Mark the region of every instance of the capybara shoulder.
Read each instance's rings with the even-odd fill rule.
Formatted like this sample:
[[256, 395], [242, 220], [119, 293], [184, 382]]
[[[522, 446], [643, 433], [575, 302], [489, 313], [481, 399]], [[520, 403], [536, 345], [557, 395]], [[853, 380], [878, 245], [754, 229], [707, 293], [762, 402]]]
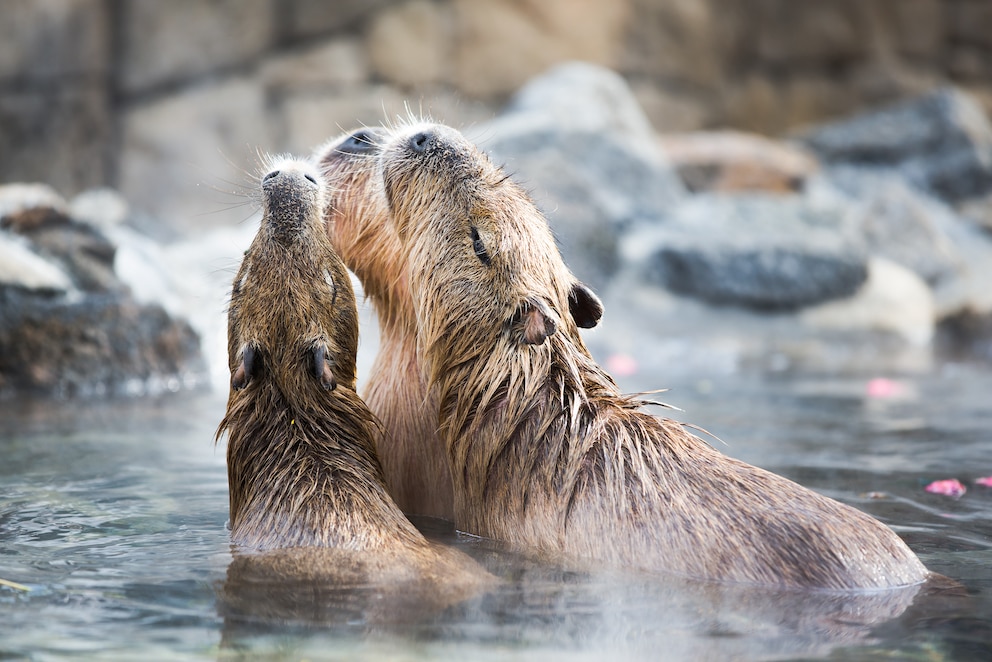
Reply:
[[[260, 180], [263, 220], [234, 280], [228, 314], [231, 387], [226, 414], [216, 434], [227, 432], [231, 538], [237, 549], [250, 556], [265, 553], [271, 571], [299, 568], [309, 576], [350, 581], [365, 568], [376, 571], [368, 580], [387, 576], [381, 569], [390, 566], [399, 577], [405, 574], [457, 582], [484, 572], [465, 556], [429, 543], [403, 515], [387, 492], [373, 444], [380, 425], [355, 390], [355, 362], [358, 339], [357, 311], [350, 277], [325, 233], [323, 219], [325, 188], [316, 168], [310, 162], [283, 158], [272, 163]], [[358, 555], [363, 561], [346, 564], [335, 560], [343, 554]], [[289, 557], [275, 552], [294, 549], [317, 550]], [[448, 572], [452, 567], [461, 567], [464, 576]]]
[[773, 474], [722, 455], [672, 420], [647, 414], [637, 399], [623, 395], [582, 344], [578, 328], [596, 325], [604, 309], [597, 298], [565, 267], [547, 224], [527, 195], [460, 133], [446, 126], [422, 124], [391, 131], [379, 149], [380, 179], [367, 194], [379, 192], [404, 249], [409, 290], [416, 313], [419, 364], [437, 408], [440, 435], [449, 457], [455, 500], [455, 522], [459, 529], [581, 559], [726, 582], [831, 589], [887, 588], [919, 583], [928, 576], [926, 569], [897, 535], [871, 517]]

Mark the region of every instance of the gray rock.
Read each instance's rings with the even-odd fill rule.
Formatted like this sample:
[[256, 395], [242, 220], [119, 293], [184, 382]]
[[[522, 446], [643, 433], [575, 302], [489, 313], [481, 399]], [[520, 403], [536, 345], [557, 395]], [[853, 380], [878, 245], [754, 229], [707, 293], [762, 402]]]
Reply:
[[139, 305], [128, 297], [115, 294], [94, 294], [74, 301], [30, 296], [10, 289], [0, 289], [0, 389], [0, 396], [34, 394], [60, 397], [112, 395], [136, 395], [159, 390], [174, 390], [194, 384], [204, 368], [199, 351], [199, 339], [187, 323], [170, 317], [161, 307]]
[[932, 285], [956, 276], [961, 269], [961, 259], [947, 235], [946, 228], [961, 222], [951, 209], [940, 201], [910, 185], [904, 179], [884, 170], [835, 166], [811, 183], [812, 191], [821, 186], [833, 187], [847, 199], [846, 204], [850, 206], [852, 226], [864, 237], [870, 253], [886, 258], [911, 270]]
[[617, 237], [630, 226], [659, 219], [687, 195], [680, 179], [658, 150], [652, 131], [630, 91], [619, 77], [604, 69], [590, 65], [569, 64], [555, 69], [527, 85], [497, 120], [477, 128], [470, 134], [515, 180], [531, 192], [539, 208], [547, 215], [564, 257], [577, 276], [594, 287], [602, 287], [618, 268]]
[[641, 271], [647, 282], [663, 286], [674, 292], [719, 304], [730, 304], [758, 310], [790, 310], [852, 295], [867, 278], [867, 252], [863, 241], [848, 227], [843, 207], [817, 204], [801, 196], [724, 195], [710, 194], [697, 196], [679, 207], [665, 223], [641, 229], [624, 238], [624, 255], [640, 266]]
[[955, 201], [984, 194], [992, 189], [992, 126], [977, 102], [963, 92], [953, 89], [943, 89], [912, 101], [817, 128], [803, 137], [803, 141], [817, 153], [823, 161], [832, 164], [847, 164], [894, 168], [911, 182], [948, 200]]
[[49, 188], [32, 185], [0, 186], [0, 397], [29, 393], [53, 396], [137, 394], [192, 385], [205, 371], [197, 335], [186, 321], [170, 316], [161, 306], [140, 304], [114, 271], [116, 247], [97, 226], [71, 218], [64, 200]]

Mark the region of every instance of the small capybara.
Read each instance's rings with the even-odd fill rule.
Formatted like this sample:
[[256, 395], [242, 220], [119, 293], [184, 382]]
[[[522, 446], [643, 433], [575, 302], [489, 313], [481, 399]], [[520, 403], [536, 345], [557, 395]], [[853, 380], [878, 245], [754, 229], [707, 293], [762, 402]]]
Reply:
[[364, 398], [383, 425], [383, 433], [377, 440], [377, 450], [390, 494], [404, 512], [451, 520], [453, 516], [453, 498], [447, 456], [437, 433], [437, 406], [425, 399], [428, 395], [416, 358], [416, 323], [412, 297], [409, 291], [402, 246], [380, 202], [382, 196], [370, 196], [366, 193], [379, 182], [375, 153], [378, 143], [387, 133], [382, 129], [366, 128], [338, 138], [319, 148], [315, 155], [329, 188], [325, 216], [328, 232], [337, 251], [346, 264], [359, 278], [376, 311], [380, 329], [380, 349], [368, 376]]
[[323, 224], [324, 190], [317, 168], [310, 162], [284, 158], [273, 161], [261, 180], [262, 219], [260, 229], [245, 256], [233, 284], [228, 315], [229, 361], [232, 377], [227, 410], [216, 435], [227, 433], [231, 539], [239, 556], [265, 560], [248, 568], [236, 554], [238, 573], [350, 584], [417, 583], [464, 587], [484, 584], [490, 576], [461, 552], [428, 542], [389, 497], [373, 444], [380, 425], [355, 391], [358, 321], [354, 294], [348, 273], [329, 242]]
[[603, 312], [600, 302], [564, 265], [546, 221], [522, 189], [453, 128], [421, 123], [377, 132], [361, 164], [361, 175], [348, 182], [337, 172], [332, 185], [361, 187], [338, 196], [363, 204], [337, 210], [336, 221], [375, 235], [387, 216], [390, 252], [376, 259], [391, 261], [381, 273], [402, 285], [391, 292], [410, 301], [380, 300], [377, 306], [414, 309], [416, 356], [427, 391], [419, 400], [436, 408], [438, 433], [448, 457], [453, 485], [455, 524], [459, 529], [570, 558], [725, 582], [823, 589], [879, 589], [919, 584], [930, 574], [896, 534], [871, 517], [774, 474], [722, 455], [672, 420], [642, 412], [639, 398], [625, 395], [589, 355], [577, 328], [595, 326]]

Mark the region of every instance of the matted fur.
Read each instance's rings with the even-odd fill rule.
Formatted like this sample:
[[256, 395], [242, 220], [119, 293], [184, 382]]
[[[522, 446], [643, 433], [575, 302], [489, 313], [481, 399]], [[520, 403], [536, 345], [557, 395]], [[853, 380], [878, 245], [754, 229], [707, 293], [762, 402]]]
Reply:
[[376, 448], [390, 493], [404, 512], [452, 520], [453, 516], [453, 496], [446, 454], [437, 434], [436, 405], [428, 400], [426, 383], [422, 379], [416, 356], [416, 318], [408, 283], [405, 253], [383, 205], [377, 157], [381, 139], [387, 135], [386, 129], [366, 128], [338, 137], [318, 149], [315, 154], [329, 192], [325, 207], [327, 231], [339, 255], [362, 282], [365, 293], [373, 303], [380, 326], [380, 348], [369, 374], [364, 394], [366, 402], [383, 424], [383, 434], [377, 438]]
[[[263, 219], [258, 234], [246, 254], [233, 284], [229, 313], [229, 362], [233, 380], [227, 410], [216, 436], [227, 432], [231, 537], [240, 552], [269, 552], [259, 561], [262, 574], [279, 577], [286, 575], [352, 583], [401, 580], [465, 586], [486, 583], [488, 575], [463, 554], [429, 543], [404, 516], [388, 495], [373, 443], [380, 426], [355, 391], [355, 360], [358, 338], [357, 312], [350, 278], [325, 234], [322, 218], [324, 195], [317, 170], [307, 162], [282, 160], [262, 180]], [[259, 557], [248, 555], [252, 568]]]
[[462, 530], [569, 557], [719, 581], [828, 589], [872, 589], [918, 584], [929, 574], [898, 536], [873, 518], [768, 472], [720, 454], [672, 420], [644, 413], [639, 399], [624, 395], [590, 356], [579, 335], [575, 319], [598, 319], [598, 311], [583, 309], [589, 298], [563, 263], [546, 222], [524, 192], [453, 128], [422, 124], [390, 131], [378, 153], [380, 182], [352, 196], [371, 198], [378, 194], [404, 247], [411, 300], [416, 311], [418, 360], [438, 411], [439, 431], [448, 455], [453, 481], [456, 525]]

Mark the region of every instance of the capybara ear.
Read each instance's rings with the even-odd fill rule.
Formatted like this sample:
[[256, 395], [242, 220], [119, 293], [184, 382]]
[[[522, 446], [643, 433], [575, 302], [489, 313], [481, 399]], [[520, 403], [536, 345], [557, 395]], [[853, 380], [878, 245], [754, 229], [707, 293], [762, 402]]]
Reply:
[[247, 344], [242, 348], [241, 355], [241, 360], [232, 377], [231, 386], [234, 390], [240, 390], [245, 388], [257, 371], [258, 363], [255, 348]]
[[536, 297], [529, 298], [519, 305], [514, 318], [522, 326], [522, 340], [524, 344], [540, 345], [551, 335], [557, 331], [559, 319], [552, 309], [542, 300]]
[[336, 380], [331, 369], [331, 362], [327, 357], [327, 350], [323, 345], [319, 345], [312, 350], [312, 371], [315, 378], [318, 379], [322, 387], [327, 390], [334, 390], [337, 385]]
[[596, 294], [587, 286], [577, 280], [572, 286], [568, 298], [570, 312], [577, 326], [581, 328], [592, 328], [596, 326], [602, 317], [604, 310], [603, 304]]

